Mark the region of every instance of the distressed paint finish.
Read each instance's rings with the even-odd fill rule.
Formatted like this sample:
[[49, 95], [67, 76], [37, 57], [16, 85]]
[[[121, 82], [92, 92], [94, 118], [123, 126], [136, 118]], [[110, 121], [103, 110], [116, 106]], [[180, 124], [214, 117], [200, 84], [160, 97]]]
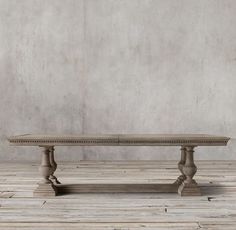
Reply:
[[[38, 161], [37, 149], [27, 149], [9, 148], [5, 138], [13, 133], [109, 133], [204, 133], [219, 134], [235, 137], [236, 133], [236, 93], [235, 89], [236, 81], [235, 54], [236, 46], [236, 31], [234, 26], [236, 19], [236, 1], [232, 0], [207, 1], [199, 0], [133, 0], [129, 1], [117, 0], [67, 0], [34, 0], [0, 0], [0, 122], [0, 161]], [[58, 152], [58, 159], [63, 160], [94, 159], [164, 159], [177, 159], [177, 152], [168, 147], [158, 150], [146, 147], [138, 148], [88, 147], [79, 148], [78, 152], [69, 147], [65, 147]], [[200, 159], [236, 159], [236, 143], [233, 138], [229, 146], [222, 155], [222, 148], [203, 148]]]

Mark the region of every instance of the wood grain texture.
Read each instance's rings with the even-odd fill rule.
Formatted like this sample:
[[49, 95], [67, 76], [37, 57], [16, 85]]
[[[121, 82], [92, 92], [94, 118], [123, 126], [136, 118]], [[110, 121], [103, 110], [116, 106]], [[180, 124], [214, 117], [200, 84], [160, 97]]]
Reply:
[[[33, 198], [33, 192], [40, 177], [37, 171], [38, 164], [26, 164], [0, 163], [0, 229], [8, 230], [22, 229], [20, 230], [46, 229], [50, 230], [57, 229], [110, 230], [164, 229], [183, 230], [201, 229], [206, 230], [236, 230], [236, 161], [196, 161], [199, 171], [195, 176], [203, 195], [198, 197], [180, 197], [176, 194], [148, 193], [85, 193], [43, 198]], [[155, 183], [171, 183], [173, 179], [178, 177], [179, 172], [174, 161], [118, 161], [114, 162], [100, 161], [82, 161], [59, 164], [57, 171], [62, 183], [76, 185], [76, 183], [85, 185], [94, 184], [100, 185], [105, 184], [111, 184], [111, 189], [114, 184], [125, 184], [132, 189], [130, 184], [151, 185]]]

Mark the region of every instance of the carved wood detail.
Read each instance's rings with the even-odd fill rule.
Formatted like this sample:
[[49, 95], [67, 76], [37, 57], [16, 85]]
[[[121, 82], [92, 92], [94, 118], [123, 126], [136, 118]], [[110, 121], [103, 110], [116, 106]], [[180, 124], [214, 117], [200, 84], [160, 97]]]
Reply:
[[56, 187], [54, 186], [52, 182], [49, 178], [52, 173], [53, 173], [53, 169], [50, 163], [49, 155], [51, 147], [43, 147], [42, 155], [41, 164], [39, 168], [39, 172], [40, 172], [42, 176], [42, 180], [38, 183], [38, 187], [36, 188], [34, 192], [34, 196], [40, 197], [43, 196], [55, 196], [57, 193]]
[[181, 174], [174, 183], [179, 185], [183, 184], [182, 183], [186, 178], [186, 177], [183, 172], [183, 166], [185, 165], [186, 159], [186, 147], [182, 146], [181, 147], [181, 158], [178, 164], [178, 168], [181, 173]]
[[186, 160], [184, 165], [182, 169], [183, 174], [186, 176], [186, 179], [183, 181], [178, 190], [178, 193], [182, 196], [201, 195], [201, 191], [196, 182], [193, 178], [196, 172], [197, 172], [197, 168], [195, 164], [194, 163], [194, 157], [193, 155], [194, 151], [194, 147], [192, 146], [187, 146], [186, 149]]
[[57, 163], [55, 162], [54, 155], [54, 148], [53, 146], [49, 148], [49, 157], [50, 163], [52, 167], [52, 172], [49, 178], [54, 184], [61, 184], [58, 180], [56, 176], [54, 174], [57, 168]]

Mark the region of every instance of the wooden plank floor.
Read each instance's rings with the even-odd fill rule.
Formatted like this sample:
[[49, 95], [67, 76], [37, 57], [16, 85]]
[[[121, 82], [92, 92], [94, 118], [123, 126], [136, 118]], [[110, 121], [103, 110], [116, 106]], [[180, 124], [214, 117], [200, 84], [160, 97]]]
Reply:
[[[151, 193], [110, 193], [72, 194], [50, 198], [33, 198], [32, 193], [40, 179], [36, 164], [0, 163], [0, 229], [25, 229], [29, 230], [42, 229], [63, 229], [104, 230], [171, 229], [175, 230], [208, 229], [215, 230], [236, 229], [236, 161], [202, 161], [197, 163], [198, 171], [195, 177], [202, 189], [204, 195], [199, 197], [181, 197], [177, 194]], [[71, 184], [91, 184], [95, 183], [110, 184], [135, 184], [172, 183], [179, 174], [174, 161], [131, 161], [127, 162], [121, 161], [112, 162], [98, 161], [83, 161], [77, 162], [60, 164], [56, 173], [61, 182]]]

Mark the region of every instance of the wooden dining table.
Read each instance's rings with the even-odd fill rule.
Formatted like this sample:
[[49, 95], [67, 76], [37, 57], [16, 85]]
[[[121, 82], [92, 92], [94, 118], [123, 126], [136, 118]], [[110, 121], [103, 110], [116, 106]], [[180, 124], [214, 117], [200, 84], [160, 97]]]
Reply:
[[[151, 190], [154, 192], [177, 192], [182, 196], [192, 196], [201, 195], [201, 191], [199, 186], [193, 178], [197, 171], [197, 168], [194, 162], [194, 148], [201, 146], [226, 146], [230, 138], [228, 137], [203, 134], [80, 134], [76, 135], [66, 134], [59, 135], [51, 134], [26, 134], [24, 135], [11, 136], [8, 139], [11, 145], [18, 146], [37, 146], [42, 148], [41, 164], [39, 170], [42, 178], [34, 192], [34, 196], [40, 197], [57, 195], [59, 192], [65, 185], [61, 184], [55, 174], [57, 167], [54, 154], [55, 152], [55, 146], [129, 146], [180, 146], [180, 159], [177, 165], [180, 172], [179, 177], [171, 184], [160, 185], [156, 184], [151, 185]], [[89, 191], [95, 192], [98, 185], [86, 185], [90, 188]], [[137, 191], [143, 185], [134, 185], [130, 191]], [[81, 189], [82, 185], [78, 185], [79, 191], [86, 191]], [[128, 188], [126, 184], [123, 189]], [[92, 186], [95, 189], [91, 189]]]

